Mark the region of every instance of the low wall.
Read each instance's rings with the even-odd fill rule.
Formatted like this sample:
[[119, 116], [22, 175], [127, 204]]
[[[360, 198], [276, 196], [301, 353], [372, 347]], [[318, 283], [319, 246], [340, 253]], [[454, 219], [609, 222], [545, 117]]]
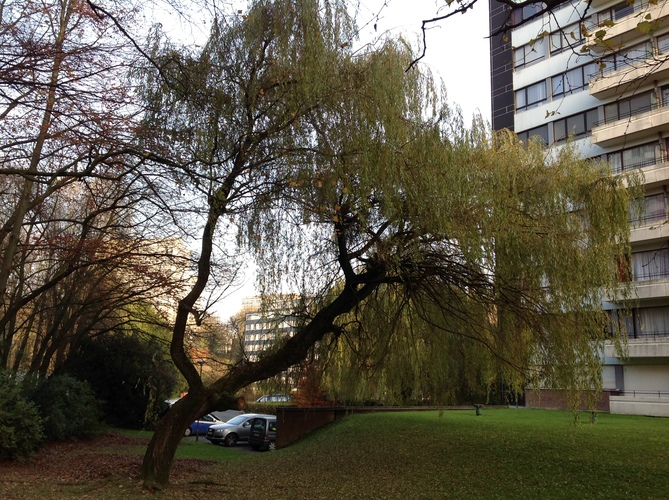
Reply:
[[640, 415], [660, 417], [669, 417], [669, 398], [647, 397], [615, 396], [611, 396], [610, 401], [610, 413], [632, 415]]
[[[568, 403], [566, 390], [556, 389], [540, 389], [536, 390], [525, 389], [525, 408], [532, 408], [554, 409], [567, 410], [571, 409]], [[610, 391], [603, 391], [595, 405], [595, 409], [600, 412], [610, 412], [609, 400], [611, 393]], [[585, 402], [585, 398], [582, 397], [579, 409], [586, 411], [591, 410]]]
[[347, 415], [363, 413], [417, 411], [458, 410], [475, 410], [474, 406], [442, 407], [395, 407], [371, 406], [369, 407], [314, 407], [310, 408], [290, 407], [280, 407], [276, 409], [278, 431], [277, 436], [277, 448], [282, 448], [298, 440], [311, 432], [342, 418]]

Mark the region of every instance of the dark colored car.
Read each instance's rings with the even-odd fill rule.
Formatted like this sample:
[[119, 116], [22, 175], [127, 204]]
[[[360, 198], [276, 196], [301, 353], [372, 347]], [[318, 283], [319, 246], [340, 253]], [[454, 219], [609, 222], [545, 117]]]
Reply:
[[257, 417], [267, 417], [270, 415], [254, 414], [241, 414], [231, 419], [224, 423], [213, 425], [207, 430], [206, 439], [215, 444], [223, 444], [226, 446], [233, 446], [239, 442], [245, 442], [249, 440], [249, 436], [252, 420]]
[[215, 415], [209, 414], [203, 416], [198, 420], [194, 422], [186, 429], [184, 434], [185, 436], [196, 435], [205, 435], [211, 425], [224, 423], [219, 419]]
[[252, 420], [251, 425], [249, 441], [252, 448], [256, 450], [265, 450], [274, 451], [276, 448], [276, 439], [277, 427], [276, 416], [267, 415], [265, 416], [256, 417]]

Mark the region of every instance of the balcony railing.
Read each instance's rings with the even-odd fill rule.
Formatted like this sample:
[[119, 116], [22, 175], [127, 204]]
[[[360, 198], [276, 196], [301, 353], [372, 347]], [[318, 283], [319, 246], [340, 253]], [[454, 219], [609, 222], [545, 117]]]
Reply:
[[669, 391], [651, 391], [633, 390], [631, 391], [612, 391], [611, 396], [639, 397], [650, 398], [655, 398], [653, 397], [662, 398], [669, 398]]
[[628, 332], [628, 340], [643, 340], [647, 341], [664, 340], [669, 339], [669, 332], [657, 331], [650, 332]]
[[667, 220], [668, 216], [665, 210], [658, 212], [654, 213], [646, 214], [638, 218], [630, 218], [628, 221], [630, 225], [634, 226], [634, 228], [640, 227], [651, 224], [657, 222]]
[[660, 156], [655, 158], [635, 162], [630, 165], [611, 165], [611, 171], [615, 174], [627, 171], [646, 168], [660, 164], [666, 160]]
[[631, 110], [619, 113], [616, 118], [608, 118], [594, 122], [593, 127], [600, 126], [612, 123], [629, 118], [651, 111], [662, 108], [667, 106], [667, 104], [656, 103], [651, 105], [643, 106], [639, 107]]

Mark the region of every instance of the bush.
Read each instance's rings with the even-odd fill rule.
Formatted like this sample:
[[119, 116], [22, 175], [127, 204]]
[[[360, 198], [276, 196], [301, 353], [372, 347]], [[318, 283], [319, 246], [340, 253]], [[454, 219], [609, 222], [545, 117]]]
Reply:
[[38, 448], [43, 440], [44, 436], [37, 407], [23, 396], [19, 385], [4, 372], [0, 372], [0, 424], [0, 459], [24, 460], [30, 457]]
[[104, 401], [104, 411], [108, 424], [117, 427], [136, 429], [151, 428], [164, 409], [164, 401], [170, 398], [177, 386], [177, 373], [159, 341], [121, 333], [111, 333], [91, 339], [86, 339], [68, 359], [61, 369], [61, 373], [66, 373], [88, 382], [98, 397]]
[[80, 381], [68, 375], [58, 375], [49, 378], [39, 384], [31, 396], [44, 420], [44, 428], [47, 439], [54, 440], [61, 440], [93, 437], [103, 429], [103, 414], [100, 401], [96, 399], [95, 395], [88, 383]]

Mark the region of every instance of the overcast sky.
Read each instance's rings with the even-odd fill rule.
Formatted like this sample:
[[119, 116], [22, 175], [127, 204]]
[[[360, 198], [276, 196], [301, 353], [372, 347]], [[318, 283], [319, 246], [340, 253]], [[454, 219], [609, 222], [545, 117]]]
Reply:
[[[426, 56], [420, 63], [428, 65], [444, 79], [448, 93], [449, 100], [462, 108], [465, 119], [469, 122], [473, 112], [480, 112], [486, 121], [490, 121], [490, 90], [488, 26], [488, 1], [482, 0], [476, 3], [473, 9], [464, 14], [459, 14], [431, 26], [427, 33], [427, 49]], [[438, 14], [444, 15], [447, 11], [439, 12], [437, 7], [446, 5], [445, 0], [386, 0], [362, 0], [359, 4], [359, 25], [363, 25], [372, 19], [361, 32], [361, 37], [374, 37], [374, 23], [378, 32], [402, 33], [418, 47], [423, 43], [420, 41], [422, 20], [434, 18]]]

